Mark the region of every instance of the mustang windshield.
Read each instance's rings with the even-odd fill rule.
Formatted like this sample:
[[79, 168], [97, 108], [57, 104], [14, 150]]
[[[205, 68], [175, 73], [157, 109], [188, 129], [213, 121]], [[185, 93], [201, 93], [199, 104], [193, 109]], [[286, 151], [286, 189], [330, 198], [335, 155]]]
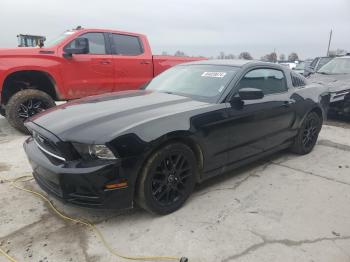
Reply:
[[335, 58], [319, 69], [317, 72], [323, 74], [350, 74], [350, 58]]
[[228, 85], [238, 69], [237, 67], [214, 65], [185, 65], [181, 66], [177, 66], [167, 70], [152, 80], [144, 89], [181, 95], [208, 102], [216, 102]]

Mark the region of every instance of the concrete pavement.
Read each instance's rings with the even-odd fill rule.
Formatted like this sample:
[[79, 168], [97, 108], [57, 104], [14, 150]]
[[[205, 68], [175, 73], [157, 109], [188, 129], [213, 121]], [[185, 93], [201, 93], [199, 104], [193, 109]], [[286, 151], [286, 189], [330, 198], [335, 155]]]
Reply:
[[[57, 207], [71, 216], [88, 219], [94, 222], [114, 248], [124, 254], [137, 255], [166, 255], [187, 256], [192, 261], [212, 262], [217, 261], [299, 261], [350, 261], [350, 125], [345, 123], [339, 127], [324, 125], [316, 149], [310, 155], [300, 156], [283, 152], [220, 177], [212, 179], [197, 187], [194, 193], [180, 210], [170, 215], [161, 217], [151, 215], [138, 208], [127, 211], [98, 211], [63, 205], [55, 199], [51, 199]], [[27, 193], [11, 188], [9, 183], [0, 183], [0, 247], [20, 261], [125, 261], [111, 255], [91, 231], [79, 225], [64, 221], [56, 216], [41, 200]], [[11, 179], [28, 174], [32, 171], [21, 148], [25, 137], [11, 128], [4, 118], [0, 117], [0, 179]], [[34, 181], [24, 183], [26, 187], [41, 191]], [[0, 262], [7, 260], [0, 255]]]

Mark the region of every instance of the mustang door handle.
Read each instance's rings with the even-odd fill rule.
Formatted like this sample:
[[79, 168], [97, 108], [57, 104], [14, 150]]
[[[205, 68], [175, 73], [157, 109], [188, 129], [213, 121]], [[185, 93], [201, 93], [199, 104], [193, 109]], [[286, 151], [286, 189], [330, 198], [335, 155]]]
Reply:
[[148, 61], [141, 61], [140, 64], [150, 64], [150, 62]]
[[288, 101], [284, 101], [284, 106], [288, 107], [294, 104], [295, 102], [295, 100], [286, 100]]

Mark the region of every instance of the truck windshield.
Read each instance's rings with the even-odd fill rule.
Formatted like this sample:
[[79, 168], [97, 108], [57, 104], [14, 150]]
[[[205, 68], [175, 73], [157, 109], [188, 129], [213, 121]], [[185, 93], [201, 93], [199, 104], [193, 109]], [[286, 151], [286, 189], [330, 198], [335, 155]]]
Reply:
[[52, 47], [58, 44], [65, 39], [75, 33], [74, 31], [68, 31], [64, 32], [64, 33], [60, 35], [55, 38], [50, 39], [46, 41], [45, 42], [45, 47]]
[[319, 69], [317, 72], [323, 74], [350, 74], [350, 58], [336, 58], [332, 60]]
[[183, 65], [181, 66], [177, 66], [167, 70], [152, 80], [145, 88], [147, 90], [151, 90], [191, 97], [198, 100], [209, 102], [216, 102], [224, 91], [237, 71], [238, 67], [214, 65]]

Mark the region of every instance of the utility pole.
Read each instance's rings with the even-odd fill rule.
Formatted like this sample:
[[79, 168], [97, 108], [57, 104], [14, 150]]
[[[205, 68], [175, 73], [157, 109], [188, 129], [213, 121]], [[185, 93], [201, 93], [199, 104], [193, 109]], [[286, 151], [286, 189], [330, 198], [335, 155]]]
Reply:
[[329, 37], [329, 40], [327, 52], [327, 56], [329, 56], [330, 47], [331, 43], [332, 35], [332, 29], [331, 29]]

